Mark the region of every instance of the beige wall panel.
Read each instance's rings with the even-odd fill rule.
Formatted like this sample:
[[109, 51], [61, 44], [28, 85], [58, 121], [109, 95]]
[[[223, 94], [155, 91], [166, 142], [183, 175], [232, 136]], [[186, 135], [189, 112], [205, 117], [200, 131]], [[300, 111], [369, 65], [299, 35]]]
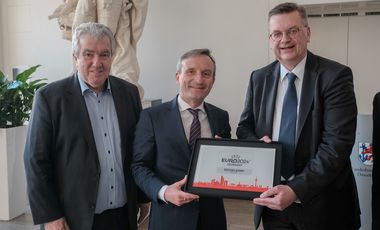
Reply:
[[355, 17], [345, 17], [315, 18], [309, 19], [312, 33], [311, 41], [309, 47], [312, 52], [347, 65], [352, 68], [354, 75], [354, 83], [359, 113], [367, 114], [372, 113], [372, 100], [375, 93], [380, 90], [379, 75], [377, 75], [377, 69], [380, 64], [378, 57], [380, 50], [377, 39], [380, 35], [380, 28], [378, 25], [380, 22], [380, 16], [359, 16]]
[[311, 29], [311, 40], [309, 46], [310, 51], [321, 56], [334, 60], [343, 64], [347, 64], [347, 54], [348, 32], [348, 17], [331, 17], [327, 18], [310, 18], [309, 22]]
[[380, 60], [379, 56], [380, 52], [379, 37], [380, 39], [380, 15], [375, 16], [357, 17], [350, 17], [349, 25], [348, 58], [348, 65], [352, 67], [354, 74], [354, 81], [359, 113], [370, 114], [372, 113], [372, 104], [373, 98], [376, 92], [380, 91], [380, 75], [379, 70], [380, 64]]

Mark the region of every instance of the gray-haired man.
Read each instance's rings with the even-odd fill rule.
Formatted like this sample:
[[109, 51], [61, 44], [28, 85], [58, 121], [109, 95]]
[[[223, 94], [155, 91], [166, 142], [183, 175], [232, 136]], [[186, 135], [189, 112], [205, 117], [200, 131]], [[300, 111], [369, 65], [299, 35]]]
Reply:
[[[98, 229], [137, 229], [137, 219], [138, 203], [148, 202], [146, 196], [137, 189], [130, 171], [130, 164], [135, 127], [141, 110], [141, 105], [137, 88], [128, 82], [109, 75], [115, 43], [112, 33], [106, 26], [95, 23], [85, 23], [77, 27], [73, 36], [73, 55], [77, 70], [73, 76], [54, 82], [39, 90], [36, 94], [27, 139], [24, 156], [27, 178], [29, 199], [34, 222], [38, 224], [44, 224], [45, 229], [83, 230]], [[148, 212], [149, 205], [141, 205], [142, 217]]]

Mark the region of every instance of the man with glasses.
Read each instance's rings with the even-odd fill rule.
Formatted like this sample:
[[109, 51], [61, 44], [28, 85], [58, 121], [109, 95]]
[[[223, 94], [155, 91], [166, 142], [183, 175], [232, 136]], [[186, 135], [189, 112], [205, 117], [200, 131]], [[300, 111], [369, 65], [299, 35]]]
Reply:
[[316, 229], [358, 229], [360, 225], [360, 211], [355, 180], [352, 171], [350, 160], [350, 155], [355, 139], [357, 108], [354, 92], [352, 70], [348, 67], [316, 55], [307, 50], [307, 44], [310, 40], [310, 29], [304, 7], [291, 3], [283, 3], [273, 8], [269, 13], [269, 38], [270, 46], [276, 57], [276, 61], [262, 68], [252, 72], [247, 92], [246, 100], [237, 131], [238, 138], [245, 139], [261, 140], [267, 142], [278, 141], [283, 145], [281, 171], [281, 184], [261, 194], [260, 198], [252, 200], [256, 204], [255, 217], [255, 223], [257, 228], [262, 216], [264, 229]]

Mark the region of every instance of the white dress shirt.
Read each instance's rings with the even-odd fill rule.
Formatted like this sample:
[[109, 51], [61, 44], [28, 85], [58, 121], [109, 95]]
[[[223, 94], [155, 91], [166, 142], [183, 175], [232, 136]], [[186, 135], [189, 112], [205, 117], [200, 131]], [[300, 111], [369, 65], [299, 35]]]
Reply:
[[[191, 124], [193, 120], [193, 116], [187, 109], [191, 108], [195, 110], [197, 109], [201, 110], [198, 113], [198, 118], [200, 122], [201, 126], [201, 137], [207, 138], [211, 138], [212, 137], [212, 133], [210, 127], [210, 126], [204, 106], [204, 102], [199, 106], [195, 108], [193, 108], [187, 103], [182, 99], [180, 95], [178, 95], [177, 100], [178, 105], [181, 118], [185, 133], [187, 140], [189, 140]], [[164, 195], [168, 185], [164, 185], [160, 190], [158, 195], [159, 199], [163, 200], [165, 203]]]
[[[305, 69], [306, 60], [307, 58], [307, 54], [302, 61], [296, 65], [293, 70], [287, 70], [281, 63], [280, 72], [280, 78], [278, 82], [276, 101], [273, 120], [272, 141], [279, 141], [279, 135], [281, 122], [282, 110], [284, 98], [288, 85], [288, 78], [285, 76], [290, 72], [294, 73], [297, 77], [294, 83], [296, 88], [297, 96], [297, 121], [296, 126], [298, 126], [298, 117], [300, 101], [301, 92]], [[295, 178], [293, 174], [288, 180]], [[281, 180], [285, 180], [283, 177]]]
[[[302, 84], [304, 76], [305, 66], [307, 56], [292, 70], [288, 70], [281, 64], [280, 71], [280, 78], [278, 84], [276, 100], [273, 122], [272, 139], [274, 141], [278, 141], [280, 129], [282, 110], [284, 98], [288, 85], [288, 78], [286, 77], [287, 73], [292, 72], [298, 77], [295, 81], [295, 85], [297, 93], [297, 99], [298, 103], [297, 110], [297, 119], [298, 117], [301, 91], [302, 89]], [[297, 120], [297, 126], [298, 124], [298, 118]]]

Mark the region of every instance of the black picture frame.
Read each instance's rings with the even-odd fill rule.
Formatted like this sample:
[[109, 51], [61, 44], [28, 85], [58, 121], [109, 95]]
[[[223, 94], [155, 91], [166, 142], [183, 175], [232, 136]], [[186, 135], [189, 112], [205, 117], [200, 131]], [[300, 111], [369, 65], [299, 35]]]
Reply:
[[193, 151], [188, 171], [187, 183], [185, 184], [184, 191], [202, 196], [244, 199], [252, 199], [259, 196], [263, 192], [280, 183], [281, 174], [280, 170], [282, 145], [277, 142], [266, 143], [259, 141], [228, 139], [199, 138], [196, 142]]

